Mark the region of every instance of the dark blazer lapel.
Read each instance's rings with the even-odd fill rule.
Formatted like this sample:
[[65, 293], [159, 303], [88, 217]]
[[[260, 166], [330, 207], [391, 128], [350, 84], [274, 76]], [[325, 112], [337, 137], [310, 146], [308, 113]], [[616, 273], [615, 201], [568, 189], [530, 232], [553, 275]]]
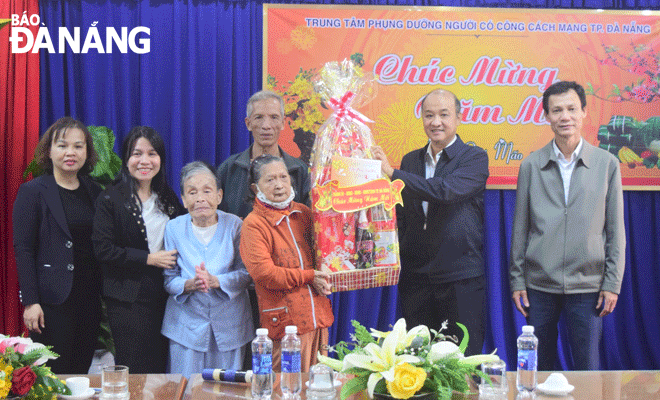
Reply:
[[48, 208], [50, 209], [54, 219], [58, 223], [70, 240], [71, 236], [64, 212], [58, 187], [53, 175], [45, 175], [42, 184], [44, 188], [44, 200]]
[[426, 174], [426, 166], [425, 161], [427, 149], [429, 145], [428, 143], [427, 145], [420, 149], [419, 152], [417, 159], [416, 157], [417, 162], [415, 166], [415, 174], [416, 174], [425, 178]]
[[122, 183], [119, 190], [122, 199], [126, 214], [134, 223], [132, 228], [146, 240], [147, 240], [147, 236], [145, 227], [142, 215], [142, 211], [140, 206], [138, 205], [137, 200], [133, 195], [129, 185], [124, 183]]
[[[420, 149], [420, 153], [416, 160], [417, 160], [415, 167], [415, 173], [423, 178], [426, 178], [426, 154], [428, 147], [431, 143], [427, 143], [427, 145]], [[414, 200], [414, 205], [416, 210], [420, 215], [424, 215], [424, 211], [422, 205], [422, 201], [415, 197]]]

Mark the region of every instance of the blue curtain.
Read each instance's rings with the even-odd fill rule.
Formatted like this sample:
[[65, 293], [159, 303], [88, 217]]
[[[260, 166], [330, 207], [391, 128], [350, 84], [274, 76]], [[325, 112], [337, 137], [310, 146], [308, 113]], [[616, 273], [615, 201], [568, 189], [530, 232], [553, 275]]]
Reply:
[[[95, 23], [97, 27], [145, 26], [150, 28], [150, 53], [143, 55], [128, 53], [97, 54], [95, 50], [83, 55], [41, 52], [41, 102], [40, 125], [42, 133], [54, 120], [64, 115], [72, 115], [91, 125], [109, 126], [117, 135], [116, 152], [122, 139], [135, 124], [154, 126], [166, 140], [168, 157], [166, 169], [172, 187], [178, 187], [178, 172], [186, 162], [202, 159], [218, 166], [228, 155], [244, 150], [251, 141], [244, 124], [245, 104], [250, 95], [261, 88], [262, 64], [262, 2], [251, 0], [220, 1], [146, 0], [131, 2], [116, 0], [85, 0], [78, 2], [40, 0], [42, 20], [54, 33], [56, 27], [88, 27]], [[616, 311], [604, 320], [602, 369], [660, 369], [660, 290], [660, 192], [626, 192], [624, 198], [627, 233], [626, 268], [623, 286]], [[484, 352], [496, 349], [511, 369], [515, 369], [516, 340], [524, 320], [511, 303], [507, 271], [515, 195], [513, 190], [489, 190], [486, 194], [486, 244], [488, 303], [484, 315], [487, 331]], [[396, 286], [335, 294], [332, 298], [336, 321], [331, 330], [331, 343], [349, 339], [352, 318], [366, 326], [386, 330], [398, 318]], [[398, 1], [309, 1], [285, 3], [317, 4], [354, 4], [483, 7], [643, 9], [657, 8], [656, 0], [513, 0], [504, 3], [498, 0]], [[564, 326], [560, 333], [563, 368], [572, 368]]]
[[[143, 1], [139, 2], [99, 1], [68, 2], [44, 1], [41, 8], [42, 21], [56, 33], [55, 27], [84, 27], [83, 32], [95, 22], [104, 39], [106, 27], [130, 27], [144, 26], [150, 28], [150, 51], [146, 56], [129, 52], [122, 54], [114, 46], [112, 54], [99, 54], [95, 49], [83, 54], [41, 52], [43, 67], [40, 75], [46, 79], [41, 86], [41, 133], [59, 116], [72, 115], [90, 125], [110, 126], [117, 138], [115, 150], [134, 125], [152, 126], [162, 135], [168, 147], [167, 175], [178, 188], [178, 173], [186, 162], [202, 159], [216, 166], [232, 153], [244, 150], [251, 142], [244, 125], [245, 107], [250, 94], [261, 88], [261, 3], [228, 4], [220, 2]], [[138, 33], [138, 38], [148, 36]]]

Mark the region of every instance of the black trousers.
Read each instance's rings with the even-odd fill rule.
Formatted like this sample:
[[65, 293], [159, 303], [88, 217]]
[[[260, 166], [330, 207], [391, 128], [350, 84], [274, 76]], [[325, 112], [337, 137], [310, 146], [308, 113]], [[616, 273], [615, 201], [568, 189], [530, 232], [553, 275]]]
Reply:
[[115, 359], [115, 365], [124, 365], [129, 367], [129, 373], [165, 373], [166, 369], [169, 349], [167, 338], [161, 334], [161, 330], [165, 307], [165, 300], [125, 302], [110, 298], [105, 298], [108, 319], [116, 350]]
[[[260, 322], [260, 315], [258, 301], [254, 284], [251, 284], [248, 288], [248, 295], [250, 300], [251, 308], [251, 315], [255, 329], [255, 330], [261, 327]], [[243, 370], [252, 370], [252, 357], [251, 342], [246, 347], [245, 355], [243, 361]]]
[[40, 304], [44, 313], [45, 328], [41, 329], [41, 334], [31, 331], [29, 336], [32, 340], [52, 347], [52, 351], [59, 355], [58, 359], [48, 361], [46, 365], [56, 374], [87, 374], [91, 364], [95, 350], [102, 346], [98, 343], [99, 327], [102, 313], [100, 293], [100, 278], [91, 273], [81, 276], [74, 276], [74, 283], [69, 297], [61, 305]]
[[458, 322], [466, 326], [469, 334], [469, 342], [465, 354], [467, 356], [481, 354], [484, 340], [484, 330], [483, 315], [485, 292], [485, 281], [484, 276], [437, 284], [429, 283], [428, 278], [418, 278], [406, 277], [398, 285], [401, 310], [406, 321], [408, 329], [418, 325], [425, 325], [431, 329], [439, 330], [444, 321], [448, 320], [448, 329], [441, 332], [445, 335], [452, 335], [458, 338], [459, 344], [463, 337], [463, 331], [455, 324]]

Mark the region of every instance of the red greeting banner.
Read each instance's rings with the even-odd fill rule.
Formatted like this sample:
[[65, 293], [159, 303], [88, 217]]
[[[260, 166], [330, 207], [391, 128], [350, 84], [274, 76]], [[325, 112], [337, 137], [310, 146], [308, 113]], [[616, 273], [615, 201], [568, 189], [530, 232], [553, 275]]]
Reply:
[[403, 205], [401, 194], [404, 184], [401, 180], [390, 181], [384, 178], [375, 180], [359, 185], [347, 187], [339, 187], [337, 181], [331, 181], [322, 186], [318, 186], [313, 189], [316, 193], [313, 197], [318, 199], [314, 206], [321, 211], [326, 211], [332, 209], [337, 212], [354, 212], [367, 209], [383, 203], [386, 210], [390, 210], [397, 204]]
[[313, 85], [313, 77], [326, 62], [350, 59], [378, 78], [375, 99], [354, 110], [373, 120], [367, 123], [377, 144], [384, 149], [392, 166], [397, 167], [403, 156], [427, 143], [420, 116], [422, 97], [433, 89], [443, 88], [456, 94], [461, 104], [462, 122], [457, 131], [463, 141], [483, 148], [489, 155], [489, 188], [515, 188], [519, 166], [525, 157], [550, 142], [554, 135], [544, 116], [541, 96], [548, 86], [560, 80], [576, 81], [585, 87], [587, 98], [587, 115], [583, 122], [582, 135], [586, 141], [609, 152], [619, 160], [624, 189], [660, 191], [660, 11], [628, 11], [429, 7], [278, 5], [264, 5], [264, 87], [283, 94], [288, 125], [280, 137], [280, 144], [286, 152], [307, 161], [318, 129], [334, 110], [323, 108]]

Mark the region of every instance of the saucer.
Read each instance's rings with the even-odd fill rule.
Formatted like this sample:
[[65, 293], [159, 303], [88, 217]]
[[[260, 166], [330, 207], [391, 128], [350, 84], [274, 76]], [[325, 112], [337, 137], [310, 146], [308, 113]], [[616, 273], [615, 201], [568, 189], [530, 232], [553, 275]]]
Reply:
[[549, 395], [560, 396], [564, 396], [573, 391], [575, 386], [569, 384], [563, 387], [552, 387], [543, 383], [538, 385], [537, 386], [537, 390]]
[[65, 400], [85, 400], [90, 398], [96, 393], [94, 389], [92, 388], [88, 388], [87, 391], [81, 394], [77, 395], [70, 395], [58, 394], [58, 397]]

